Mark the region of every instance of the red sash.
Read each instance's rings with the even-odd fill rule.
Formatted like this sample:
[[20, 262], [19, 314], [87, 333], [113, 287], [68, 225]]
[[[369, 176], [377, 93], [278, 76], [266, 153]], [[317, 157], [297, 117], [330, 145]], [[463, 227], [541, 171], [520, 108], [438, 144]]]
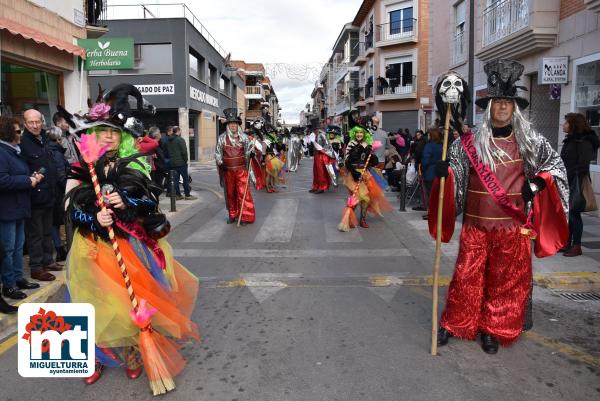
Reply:
[[534, 239], [537, 235], [533, 229], [532, 219], [533, 213], [530, 209], [528, 216], [512, 202], [508, 196], [506, 191], [498, 180], [496, 176], [489, 166], [481, 161], [477, 154], [473, 141], [473, 134], [469, 132], [461, 136], [461, 142], [466, 153], [471, 163], [482, 183], [494, 201], [504, 212], [522, 225], [521, 233], [529, 236]]

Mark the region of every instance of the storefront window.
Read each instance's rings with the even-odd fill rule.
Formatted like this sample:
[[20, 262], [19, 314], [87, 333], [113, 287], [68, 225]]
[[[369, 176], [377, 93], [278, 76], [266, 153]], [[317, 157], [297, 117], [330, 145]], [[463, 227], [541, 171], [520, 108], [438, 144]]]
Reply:
[[584, 115], [593, 129], [600, 135], [600, 59], [588, 63], [577, 65], [576, 76], [576, 92], [575, 107], [576, 111]]
[[0, 113], [4, 116], [10, 116], [20, 117], [25, 110], [33, 108], [39, 110], [43, 115], [45, 119], [46, 125], [51, 125], [52, 121], [51, 117], [57, 110], [57, 105], [59, 101], [59, 79], [58, 75], [46, 72], [38, 69], [16, 65], [11, 63], [1, 62], [1, 96]]

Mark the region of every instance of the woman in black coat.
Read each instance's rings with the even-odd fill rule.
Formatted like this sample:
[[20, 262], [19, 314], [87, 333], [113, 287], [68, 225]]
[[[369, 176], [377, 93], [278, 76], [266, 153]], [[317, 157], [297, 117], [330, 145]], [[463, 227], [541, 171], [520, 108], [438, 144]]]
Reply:
[[[581, 181], [590, 174], [589, 167], [591, 161], [595, 158], [597, 150], [600, 144], [597, 134], [591, 129], [584, 116], [578, 113], [568, 113], [563, 124], [563, 131], [566, 135], [561, 152], [561, 156], [566, 168], [570, 186], [578, 175]], [[564, 251], [564, 256], [569, 257], [578, 256], [582, 254], [581, 245], [581, 241], [583, 229], [583, 222], [581, 216], [581, 212], [569, 210], [569, 240], [566, 245], [561, 251]]]

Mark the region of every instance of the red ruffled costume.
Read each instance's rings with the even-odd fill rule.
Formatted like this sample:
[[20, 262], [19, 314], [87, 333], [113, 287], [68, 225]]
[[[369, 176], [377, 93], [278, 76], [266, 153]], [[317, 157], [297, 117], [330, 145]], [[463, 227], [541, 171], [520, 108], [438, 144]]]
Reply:
[[249, 187], [244, 200], [244, 193], [246, 189], [246, 184], [249, 178], [249, 172], [246, 166], [245, 146], [233, 146], [227, 136], [223, 148], [223, 165], [225, 166], [224, 175], [224, 184], [226, 189], [228, 214], [230, 219], [238, 219], [242, 203], [244, 202], [243, 213], [242, 211], [241, 222], [252, 223], [255, 221], [255, 208], [251, 192]]
[[326, 164], [331, 164], [331, 158], [323, 151], [319, 151], [315, 150], [314, 154], [313, 173], [313, 181], [311, 189], [315, 191], [322, 190], [324, 191], [329, 189], [330, 183], [330, 178], [326, 168]]

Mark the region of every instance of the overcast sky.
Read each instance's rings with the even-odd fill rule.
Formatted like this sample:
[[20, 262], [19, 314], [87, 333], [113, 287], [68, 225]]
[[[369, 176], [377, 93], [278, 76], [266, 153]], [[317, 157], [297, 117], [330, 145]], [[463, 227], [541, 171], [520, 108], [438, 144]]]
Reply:
[[[267, 72], [271, 72], [271, 79], [282, 109], [282, 116], [287, 123], [297, 123], [299, 113], [310, 100], [310, 93], [314, 87], [315, 79], [314, 72], [318, 70], [318, 63], [325, 63], [331, 55], [333, 45], [345, 23], [351, 22], [363, 0], [261, 0], [257, 1], [241, 0], [188, 0], [184, 1], [196, 16], [226, 51], [232, 53], [232, 59], [241, 59], [247, 62], [255, 62], [267, 64]], [[133, 1], [109, 0], [109, 4], [155, 4], [182, 3], [182, 1]], [[287, 63], [287, 67], [276, 63]]]

